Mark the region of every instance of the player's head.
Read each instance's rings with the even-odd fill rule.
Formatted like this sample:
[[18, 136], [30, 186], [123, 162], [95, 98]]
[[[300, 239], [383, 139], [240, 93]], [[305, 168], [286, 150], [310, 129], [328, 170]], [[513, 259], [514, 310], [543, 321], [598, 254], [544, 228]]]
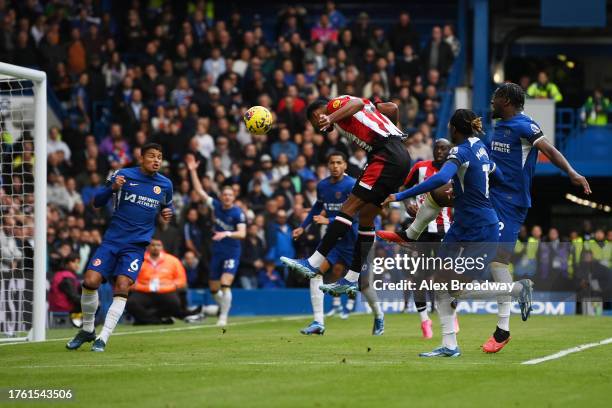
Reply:
[[433, 152], [434, 161], [439, 162], [443, 162], [447, 157], [451, 147], [451, 144], [449, 140], [445, 138], [440, 138], [435, 141]]
[[222, 188], [220, 200], [225, 207], [229, 207], [233, 205], [235, 201], [235, 194], [234, 190], [231, 186], [227, 185]]
[[141, 147], [141, 165], [144, 170], [148, 173], [154, 173], [160, 170], [163, 158], [162, 148], [160, 144], [154, 143], [147, 143]]
[[495, 119], [513, 116], [518, 112], [522, 112], [525, 101], [525, 93], [519, 84], [512, 83], [503, 83], [495, 91], [491, 100], [492, 116]]
[[483, 133], [483, 130], [481, 118], [476, 115], [472, 110], [466, 109], [457, 109], [451, 118], [449, 125], [452, 141], [455, 143], [460, 143], [466, 138], [474, 135]]
[[327, 161], [328, 169], [330, 173], [331, 177], [336, 179], [341, 177], [345, 172], [347, 168], [347, 160], [346, 155], [342, 152], [338, 151], [334, 151], [327, 156]]
[[307, 107], [306, 116], [316, 131], [319, 132], [321, 131], [318, 124], [320, 115], [327, 113], [327, 108], [328, 100], [324, 98], [319, 98], [313, 102]]
[[160, 238], [155, 236], [151, 239], [148, 249], [149, 254], [154, 257], [158, 257], [163, 249], [163, 244]]

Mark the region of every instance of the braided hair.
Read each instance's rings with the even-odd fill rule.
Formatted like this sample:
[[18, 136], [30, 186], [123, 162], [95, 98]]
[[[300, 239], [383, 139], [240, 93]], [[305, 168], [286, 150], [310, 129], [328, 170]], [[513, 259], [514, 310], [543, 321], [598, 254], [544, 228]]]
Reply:
[[499, 97], [508, 99], [511, 105], [512, 105], [519, 110], [523, 111], [525, 100], [525, 93], [523, 89], [516, 83], [508, 82], [509, 83], [504, 83], [499, 86], [494, 93], [494, 97]]
[[481, 118], [476, 115], [472, 110], [466, 109], [457, 109], [451, 118], [450, 123], [457, 131], [466, 136], [476, 134], [483, 134], [483, 127]]

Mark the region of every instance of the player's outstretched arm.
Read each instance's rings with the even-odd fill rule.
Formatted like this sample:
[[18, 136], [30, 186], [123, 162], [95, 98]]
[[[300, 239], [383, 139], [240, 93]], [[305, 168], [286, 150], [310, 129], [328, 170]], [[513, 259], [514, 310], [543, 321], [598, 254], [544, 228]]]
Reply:
[[435, 174], [423, 182], [417, 185], [399, 193], [390, 195], [383, 203], [383, 205], [393, 201], [401, 201], [409, 197], [411, 197], [431, 191], [449, 182], [450, 179], [455, 175], [459, 168], [458, 164], [453, 160], [448, 160], [442, 167], [439, 172]]
[[209, 201], [210, 197], [203, 188], [197, 172], [200, 163], [196, 161], [192, 154], [186, 156], [185, 161], [189, 171], [193, 187], [197, 194], [201, 196], [205, 201]]
[[351, 98], [346, 104], [336, 111], [328, 115], [321, 115], [319, 122], [319, 128], [323, 130], [328, 128], [335, 123], [336, 123], [355, 114], [364, 108], [364, 103], [361, 99], [355, 98]]
[[562, 153], [560, 152], [551, 144], [545, 138], [541, 138], [534, 146], [540, 151], [557, 167], [567, 173], [573, 185], [582, 187], [585, 194], [591, 194], [591, 189], [587, 179], [576, 171], [569, 163]]

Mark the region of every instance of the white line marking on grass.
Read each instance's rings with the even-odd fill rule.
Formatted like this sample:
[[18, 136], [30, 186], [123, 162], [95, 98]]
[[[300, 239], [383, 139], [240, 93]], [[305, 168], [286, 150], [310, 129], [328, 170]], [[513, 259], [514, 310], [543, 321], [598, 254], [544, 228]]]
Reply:
[[[197, 325], [181, 327], [160, 329], [133, 330], [116, 332], [112, 334], [113, 337], [118, 336], [141, 334], [159, 333], [181, 331], [185, 331], [201, 329], [222, 329], [213, 324], [208, 324], [204, 325], [198, 324]], [[242, 326], [263, 323], [267, 323], [285, 321], [300, 320], [305, 318], [308, 316], [290, 316], [288, 317], [284, 317], [268, 319], [251, 320], [229, 323], [227, 327]], [[21, 344], [38, 344], [36, 343], [24, 341], [25, 342], [0, 343], [0, 347]], [[69, 341], [71, 337], [69, 338], [58, 338], [45, 340], [44, 343], [49, 342]]]
[[578, 346], [563, 350], [551, 355], [540, 358], [530, 360], [520, 363], [523, 365], [533, 365], [552, 360], [560, 358], [570, 354], [580, 352], [590, 348], [608, 344], [612, 344], [612, 337], [604, 340], [594, 343], [583, 344]]

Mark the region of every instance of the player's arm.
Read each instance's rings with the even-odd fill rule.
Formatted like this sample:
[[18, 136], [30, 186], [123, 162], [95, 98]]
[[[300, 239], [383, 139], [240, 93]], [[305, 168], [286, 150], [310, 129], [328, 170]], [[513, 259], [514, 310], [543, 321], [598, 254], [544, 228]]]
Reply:
[[399, 122], [399, 108], [395, 103], [391, 102], [383, 102], [379, 100], [374, 102], [375, 105], [378, 110], [396, 124]]
[[337, 110], [332, 113], [328, 115], [321, 115], [319, 122], [319, 128], [323, 130], [327, 129], [335, 123], [352, 116], [358, 112], [362, 110], [365, 105], [362, 99], [356, 98], [350, 98], [344, 105]]
[[197, 172], [198, 167], [200, 163], [196, 161], [193, 155], [188, 154], [185, 159], [190, 175], [193, 187], [197, 194], [210, 206], [212, 205], [212, 198], [207, 194], [202, 185]]
[[[322, 213], [323, 208], [323, 204], [321, 201], [317, 200], [311, 208], [307, 216], [301, 224], [299, 228], [303, 229], [307, 229], [311, 224], [313, 221], [314, 217]], [[297, 229], [293, 231], [295, 235], [295, 232], [299, 229]]]
[[399, 193], [392, 194], [383, 202], [383, 206], [392, 201], [401, 201], [409, 197], [411, 197], [426, 193], [436, 189], [449, 182], [449, 181], [457, 172], [459, 168], [458, 160], [451, 159], [443, 165], [439, 172], [430, 177], [426, 180], [419, 184]]
[[94, 208], [101, 208], [105, 206], [108, 202], [112, 196], [114, 192], [119, 191], [126, 181], [125, 176], [121, 175], [117, 172], [114, 172], [107, 180], [106, 186], [102, 190], [95, 194], [94, 198], [93, 203]]
[[505, 179], [503, 173], [499, 167], [493, 162], [491, 162], [491, 169], [489, 172], [489, 176], [491, 180], [494, 184], [500, 185], [505, 183]]
[[226, 237], [228, 238], [241, 240], [246, 238], [246, 225], [245, 223], [241, 223], [236, 225], [236, 231], [226, 231]]
[[534, 146], [540, 151], [557, 167], [567, 173], [573, 185], [582, 187], [585, 194], [591, 194], [591, 189], [587, 179], [576, 171], [569, 163], [562, 153], [557, 150], [545, 137], [541, 137], [534, 142]]
[[164, 200], [161, 206], [162, 209], [161, 212], [162, 217], [165, 222], [169, 222], [174, 214], [175, 210], [173, 204], [173, 187], [172, 183], [169, 183], [169, 188], [165, 189]]

